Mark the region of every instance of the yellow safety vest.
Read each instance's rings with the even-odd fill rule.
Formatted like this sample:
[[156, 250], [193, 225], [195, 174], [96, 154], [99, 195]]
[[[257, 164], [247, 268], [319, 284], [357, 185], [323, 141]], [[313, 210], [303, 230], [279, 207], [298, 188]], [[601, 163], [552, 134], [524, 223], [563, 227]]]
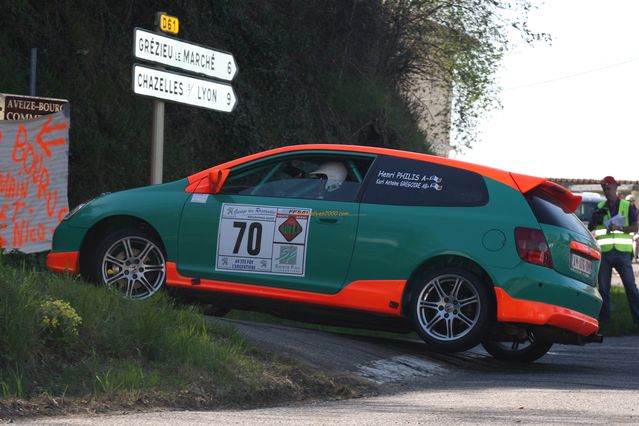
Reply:
[[[605, 226], [602, 224], [596, 227], [593, 232], [602, 252], [607, 252], [613, 249], [622, 252], [627, 252], [631, 253], [633, 249], [632, 245], [633, 241], [630, 234], [619, 231], [608, 231]], [[629, 226], [629, 216], [630, 202], [626, 200], [620, 200], [619, 210], [618, 214], [625, 218], [624, 227]], [[606, 201], [598, 202], [598, 208], [606, 208], [607, 212], [603, 219], [604, 223], [611, 218], [611, 211], [606, 207]]]

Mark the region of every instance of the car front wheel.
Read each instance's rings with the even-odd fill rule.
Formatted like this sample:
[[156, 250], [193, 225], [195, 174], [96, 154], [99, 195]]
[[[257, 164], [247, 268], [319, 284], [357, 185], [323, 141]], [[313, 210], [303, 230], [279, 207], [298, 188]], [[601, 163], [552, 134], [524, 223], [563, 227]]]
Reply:
[[166, 263], [165, 256], [158, 241], [148, 233], [141, 230], [132, 228], [114, 232], [108, 235], [97, 248], [94, 260], [94, 277], [97, 282], [118, 291], [128, 298], [140, 300], [149, 298], [160, 290], [164, 284], [166, 273]]
[[487, 285], [476, 275], [464, 270], [456, 268], [449, 268], [421, 275], [413, 289], [411, 304], [412, 316], [416, 330], [425, 342], [434, 350], [452, 352], [467, 350], [479, 344], [485, 337], [493, 321], [494, 315], [494, 300]]

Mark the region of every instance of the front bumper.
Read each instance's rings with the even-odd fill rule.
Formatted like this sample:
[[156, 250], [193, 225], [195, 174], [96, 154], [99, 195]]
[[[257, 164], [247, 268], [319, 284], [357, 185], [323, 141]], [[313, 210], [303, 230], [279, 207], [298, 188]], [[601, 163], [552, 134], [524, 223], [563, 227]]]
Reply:
[[74, 251], [72, 252], [53, 252], [48, 254], [46, 258], [46, 265], [48, 269], [54, 272], [63, 273], [65, 272], [73, 274], [79, 274], [79, 252]]
[[497, 321], [502, 322], [518, 323], [547, 326], [553, 326], [586, 337], [597, 333], [599, 327], [598, 320], [582, 313], [567, 308], [546, 303], [514, 298], [509, 295], [503, 288], [495, 287], [495, 292], [497, 303]]

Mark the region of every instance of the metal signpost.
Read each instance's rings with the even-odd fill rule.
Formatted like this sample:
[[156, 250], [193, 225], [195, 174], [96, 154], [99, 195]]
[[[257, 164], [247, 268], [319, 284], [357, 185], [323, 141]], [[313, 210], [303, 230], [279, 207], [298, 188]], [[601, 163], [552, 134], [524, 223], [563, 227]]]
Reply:
[[[164, 100], [191, 105], [202, 108], [224, 112], [232, 112], [237, 103], [237, 97], [232, 87], [227, 83], [208, 79], [210, 78], [231, 82], [239, 70], [232, 54], [141, 28], [134, 28], [134, 57], [140, 60], [185, 71], [200, 76], [194, 76], [145, 65], [133, 64], [133, 72], [132, 87], [135, 94], [154, 98], [152, 127], [151, 170], [151, 184], [162, 183], [163, 142], [164, 124]], [[156, 22], [158, 30], [176, 34], [179, 30], [179, 19], [158, 11]]]

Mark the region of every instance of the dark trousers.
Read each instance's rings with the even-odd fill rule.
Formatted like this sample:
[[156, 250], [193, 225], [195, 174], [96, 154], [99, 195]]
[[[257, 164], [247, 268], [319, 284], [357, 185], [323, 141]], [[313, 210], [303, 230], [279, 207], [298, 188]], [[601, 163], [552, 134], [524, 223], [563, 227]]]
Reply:
[[639, 291], [636, 285], [634, 274], [632, 267], [632, 253], [620, 252], [614, 249], [607, 252], [602, 253], [602, 257], [598, 277], [599, 290], [602, 297], [603, 301], [599, 317], [600, 321], [609, 321], [611, 317], [611, 305], [610, 294], [612, 271], [613, 267], [619, 274], [624, 286], [632, 317], [635, 324], [639, 325]]

